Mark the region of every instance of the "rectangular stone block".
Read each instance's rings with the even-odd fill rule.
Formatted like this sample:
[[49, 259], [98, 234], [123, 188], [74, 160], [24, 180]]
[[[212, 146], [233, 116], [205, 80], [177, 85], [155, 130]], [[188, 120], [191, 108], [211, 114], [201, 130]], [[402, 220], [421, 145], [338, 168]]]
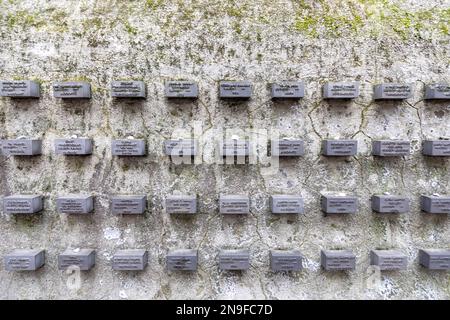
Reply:
[[173, 271], [181, 270], [184, 271], [193, 271], [197, 270], [198, 258], [198, 251], [191, 249], [183, 249], [179, 250], [175, 250], [171, 251], [167, 254], [166, 261], [168, 270]]
[[419, 263], [426, 268], [432, 270], [450, 270], [450, 250], [446, 249], [419, 249]]
[[251, 146], [249, 141], [245, 140], [229, 139], [231, 140], [225, 140], [220, 144], [219, 145], [219, 154], [221, 157], [234, 156], [240, 157], [249, 156], [250, 154], [250, 148]]
[[356, 213], [358, 208], [358, 200], [356, 196], [344, 195], [321, 195], [321, 210], [327, 214], [353, 213]]
[[3, 203], [3, 207], [4, 213], [9, 214], [33, 214], [38, 212], [43, 209], [43, 200], [41, 195], [13, 195], [4, 197]]
[[274, 156], [283, 157], [300, 156], [304, 156], [304, 143], [302, 140], [290, 139], [282, 139], [278, 140], [271, 140], [271, 155]]
[[137, 139], [122, 139], [118, 140], [112, 140], [111, 149], [113, 156], [144, 156], [146, 153], [145, 140]]
[[144, 214], [146, 207], [146, 195], [123, 195], [121, 196], [113, 196], [111, 199], [111, 210], [112, 214]]
[[219, 212], [222, 214], [248, 214], [250, 211], [250, 201], [248, 196], [244, 195], [220, 195], [219, 200]]
[[421, 198], [421, 210], [428, 213], [445, 214], [449, 214], [450, 212], [450, 195], [443, 196], [437, 195], [422, 195]]
[[300, 195], [272, 195], [270, 198], [270, 202], [271, 212], [274, 214], [300, 214], [304, 212], [304, 205], [303, 200]]
[[349, 250], [321, 250], [321, 265], [325, 271], [329, 271], [350, 270], [354, 270], [356, 266], [356, 256]]
[[322, 154], [325, 156], [351, 156], [356, 155], [357, 151], [357, 140], [323, 140], [322, 145]]
[[196, 156], [198, 151], [198, 141], [193, 139], [174, 139], [170, 140], [166, 140], [164, 143], [164, 151], [166, 155], [171, 156]]
[[95, 264], [95, 250], [91, 249], [68, 249], [61, 253], [58, 257], [58, 270], [65, 270], [71, 267], [78, 267], [82, 271], [87, 271], [93, 268]]
[[9, 140], [2, 140], [0, 145], [1, 147], [1, 154], [5, 156], [31, 156], [40, 155], [42, 152], [42, 141], [37, 139], [11, 139]]
[[111, 85], [111, 96], [114, 98], [145, 98], [146, 94], [145, 83], [142, 81], [128, 81], [125, 80], [121, 81], [113, 81]]
[[409, 212], [410, 208], [410, 200], [406, 197], [395, 195], [372, 195], [372, 209], [379, 213], [405, 213]]
[[284, 81], [286, 82], [273, 83], [271, 87], [271, 95], [272, 99], [299, 99], [304, 97], [304, 82], [288, 81]]
[[190, 81], [170, 81], [165, 83], [165, 94], [167, 98], [188, 98], [193, 99], [198, 98], [198, 87], [197, 83]]
[[222, 270], [248, 270], [250, 265], [249, 261], [250, 259], [248, 250], [221, 250], [219, 254], [219, 268]]
[[426, 140], [424, 141], [423, 142], [423, 146], [422, 153], [427, 156], [445, 156], [449, 157], [450, 155], [450, 140]]
[[407, 269], [407, 256], [401, 252], [396, 250], [370, 250], [370, 264], [378, 266], [382, 270], [403, 270]]
[[221, 81], [219, 87], [219, 97], [223, 99], [237, 98], [238, 99], [249, 99], [252, 94], [252, 84], [248, 81]]
[[302, 263], [303, 256], [301, 255], [300, 251], [296, 250], [270, 250], [270, 260], [271, 270], [275, 272], [280, 271], [299, 271], [303, 268]]
[[398, 100], [411, 98], [413, 93], [413, 86], [409, 84], [391, 83], [385, 83], [379, 84], [374, 86], [374, 100]]
[[359, 96], [359, 82], [351, 82], [347, 83], [343, 82], [332, 82], [326, 83], [323, 87], [323, 97], [326, 99], [351, 99], [355, 98]]
[[5, 270], [10, 271], [33, 271], [37, 270], [43, 266], [45, 262], [45, 251], [38, 249], [17, 249], [7, 254], [4, 258], [5, 266]]
[[197, 197], [194, 195], [169, 195], [166, 199], [166, 212], [170, 214], [195, 214], [197, 211]]
[[137, 271], [144, 270], [148, 263], [148, 253], [146, 250], [138, 249], [127, 249], [125, 250], [120, 250], [115, 253], [112, 259], [112, 266], [113, 270], [126, 271]]
[[57, 209], [59, 213], [72, 214], [88, 214], [92, 212], [94, 208], [93, 196], [87, 195], [71, 195], [67, 196], [61, 196], [56, 199], [56, 203]]
[[410, 154], [411, 145], [410, 141], [398, 140], [377, 140], [372, 142], [372, 154], [375, 156], [387, 157], [388, 156], [406, 156]]
[[56, 82], [53, 85], [54, 98], [61, 98], [65, 99], [69, 98], [72, 99], [87, 98], [91, 98], [91, 87], [89, 83], [85, 82]]
[[88, 155], [92, 154], [92, 139], [86, 138], [74, 138], [70, 139], [55, 139], [54, 143], [55, 147], [55, 153], [63, 155]]
[[425, 99], [427, 100], [431, 100], [450, 99], [450, 85], [448, 84], [440, 83], [442, 84], [433, 84], [426, 86], [425, 93]]
[[13, 80], [11, 81], [0, 81], [0, 96], [4, 97], [19, 98], [40, 98], [40, 86], [38, 82], [27, 80]]

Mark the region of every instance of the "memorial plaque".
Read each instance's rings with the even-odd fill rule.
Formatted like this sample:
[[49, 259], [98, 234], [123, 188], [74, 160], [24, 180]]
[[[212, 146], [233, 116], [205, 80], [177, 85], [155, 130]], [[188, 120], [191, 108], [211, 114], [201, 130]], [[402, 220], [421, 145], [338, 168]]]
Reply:
[[13, 139], [9, 140], [2, 140], [1, 147], [1, 153], [5, 156], [31, 156], [40, 155], [42, 152], [42, 141], [35, 139]]
[[271, 155], [274, 156], [282, 157], [299, 156], [303, 156], [304, 154], [304, 143], [302, 140], [288, 139], [282, 139], [278, 140], [272, 140], [271, 143]]
[[197, 270], [198, 258], [198, 250], [188, 249], [183, 249], [177, 250], [170, 251], [167, 255], [166, 259], [168, 270], [175, 271], [179, 270], [186, 271], [193, 271]]
[[450, 212], [450, 195], [443, 196], [437, 195], [422, 195], [421, 198], [421, 207], [422, 211], [429, 213], [444, 214], [449, 214]]
[[111, 208], [112, 214], [143, 214], [146, 208], [146, 195], [125, 195], [123, 196], [113, 196], [111, 199]]
[[372, 209], [379, 213], [405, 213], [409, 212], [410, 208], [410, 200], [406, 197], [395, 195], [372, 195]]
[[94, 208], [93, 196], [85, 195], [75, 195], [71, 196], [61, 196], [56, 199], [56, 204], [58, 212], [62, 213], [71, 214], [88, 214], [92, 212]]
[[419, 263], [426, 268], [432, 270], [450, 270], [450, 250], [444, 249], [419, 249]]
[[7, 254], [4, 258], [5, 266], [5, 270], [10, 271], [34, 271], [40, 268], [44, 265], [45, 261], [45, 251], [38, 249], [17, 249]]
[[111, 150], [113, 156], [144, 156], [146, 153], [145, 140], [137, 139], [123, 139], [119, 140], [112, 140]]
[[58, 257], [58, 270], [65, 270], [71, 267], [78, 267], [82, 271], [87, 271], [91, 269], [95, 264], [95, 250], [91, 249], [68, 249], [61, 253]]
[[92, 154], [92, 139], [86, 138], [75, 138], [71, 139], [55, 139], [54, 143], [55, 145], [55, 153], [63, 155], [88, 155]]
[[403, 270], [407, 269], [407, 256], [401, 252], [394, 250], [370, 250], [370, 264], [378, 266], [382, 270]]
[[40, 88], [39, 83], [33, 81], [27, 80], [18, 80], [16, 81], [0, 81], [0, 96], [4, 97], [19, 98], [40, 98]]
[[351, 99], [355, 98], [359, 96], [359, 82], [352, 82], [348, 83], [340, 82], [333, 83], [326, 83], [323, 87], [323, 97], [326, 99]]
[[341, 270], [354, 270], [356, 266], [356, 257], [351, 251], [347, 250], [321, 250], [321, 264], [323, 268], [328, 271]]
[[433, 84], [428, 86], [427, 85], [425, 92], [425, 99], [427, 100], [431, 100], [450, 99], [450, 85], [448, 84]]
[[356, 155], [357, 151], [357, 140], [323, 140], [322, 145], [322, 154], [325, 156], [352, 156]]
[[53, 85], [54, 98], [62, 98], [64, 99], [67, 98], [73, 99], [80, 98], [91, 98], [91, 87], [89, 83], [85, 82], [56, 82]]
[[193, 139], [173, 139], [171, 140], [166, 140], [164, 143], [164, 151], [166, 155], [173, 156], [195, 156], [197, 155], [198, 145], [198, 141]]
[[270, 250], [270, 260], [271, 270], [275, 272], [278, 271], [300, 271], [302, 268], [302, 261], [303, 257], [300, 252], [301, 251], [295, 250]]
[[304, 83], [302, 82], [288, 81], [285, 82], [277, 83], [272, 84], [271, 89], [271, 97], [274, 99], [298, 99], [304, 97]]
[[221, 250], [219, 254], [219, 268], [222, 270], [248, 270], [250, 265], [249, 260], [250, 259], [248, 250]]
[[410, 150], [411, 146], [410, 141], [396, 140], [378, 140], [372, 142], [372, 154], [375, 156], [379, 156], [383, 157], [388, 156], [406, 156], [410, 154]]
[[38, 212], [43, 209], [43, 200], [41, 195], [13, 195], [4, 197], [3, 205], [4, 213], [9, 214], [33, 214]]
[[220, 98], [225, 99], [233, 98], [242, 99], [249, 99], [252, 94], [252, 84], [248, 81], [240, 81], [236, 82], [232, 81], [221, 81], [220, 83], [219, 94]]
[[219, 146], [219, 153], [221, 157], [233, 156], [242, 157], [249, 156], [250, 152], [250, 142], [246, 140], [243, 140], [231, 139], [229, 140], [224, 140], [221, 145], [220, 143]]
[[427, 156], [445, 156], [450, 157], [450, 140], [427, 140], [423, 141], [423, 146], [422, 153]]
[[113, 81], [111, 85], [111, 96], [114, 98], [145, 98], [146, 94], [145, 83], [142, 81]]
[[170, 214], [195, 214], [197, 211], [197, 197], [190, 195], [169, 195], [166, 199], [166, 212]]
[[321, 210], [327, 214], [352, 213], [356, 213], [358, 208], [358, 200], [356, 196], [344, 195], [321, 195]]
[[197, 83], [190, 81], [170, 81], [165, 83], [165, 94], [167, 98], [188, 98], [193, 99], [198, 98], [198, 87]]
[[250, 210], [250, 201], [248, 196], [244, 195], [220, 195], [219, 202], [219, 212], [222, 214], [248, 214]]
[[272, 195], [270, 198], [270, 202], [271, 210], [273, 214], [300, 214], [304, 212], [304, 207], [303, 200], [300, 195]]
[[409, 84], [391, 83], [385, 83], [379, 84], [374, 86], [374, 100], [396, 100], [407, 99], [412, 97], [413, 90], [413, 86]]
[[115, 253], [112, 259], [112, 266], [113, 270], [128, 271], [137, 271], [144, 270], [148, 263], [148, 253], [146, 250], [136, 249], [128, 249], [126, 250], [120, 250]]

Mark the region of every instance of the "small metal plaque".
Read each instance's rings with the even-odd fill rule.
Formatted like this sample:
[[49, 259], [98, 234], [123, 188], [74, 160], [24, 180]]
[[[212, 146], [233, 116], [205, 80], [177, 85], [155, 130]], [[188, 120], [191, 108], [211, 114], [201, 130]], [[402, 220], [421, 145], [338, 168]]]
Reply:
[[11, 139], [9, 140], [2, 140], [0, 144], [1, 148], [1, 154], [5, 156], [31, 156], [40, 155], [42, 152], [42, 141], [35, 139]]
[[144, 156], [146, 153], [145, 140], [135, 139], [123, 139], [119, 140], [112, 140], [111, 150], [113, 156]]
[[146, 96], [145, 83], [142, 81], [113, 81], [111, 85], [111, 96], [114, 98], [145, 98]]
[[252, 86], [250, 82], [246, 81], [236, 81], [238, 82], [230, 81], [221, 81], [220, 83], [219, 94], [220, 98], [225, 99], [235, 98], [236, 99], [249, 99], [252, 94]]
[[304, 206], [302, 197], [298, 195], [272, 195], [270, 198], [270, 204], [271, 210], [273, 214], [299, 214], [304, 213]]
[[376, 156], [382, 156], [380, 157], [391, 156], [406, 156], [410, 154], [411, 145], [410, 141], [398, 140], [378, 140], [372, 142], [372, 154]]
[[322, 145], [322, 154], [325, 156], [352, 156], [356, 155], [357, 151], [357, 140], [323, 140]]
[[166, 199], [166, 212], [170, 214], [195, 214], [197, 211], [197, 197], [190, 195], [169, 195]]
[[143, 214], [146, 208], [146, 195], [124, 195], [122, 196], [113, 196], [111, 199], [111, 208], [112, 214]]
[[270, 260], [271, 270], [275, 272], [280, 271], [300, 271], [302, 268], [302, 261], [303, 257], [300, 252], [301, 251], [295, 250], [270, 250]]
[[443, 196], [433, 195], [422, 195], [421, 198], [421, 207], [422, 211], [429, 213], [444, 214], [449, 214], [450, 212], [450, 195]]
[[271, 155], [274, 156], [284, 157], [303, 156], [304, 154], [304, 143], [302, 140], [288, 139], [282, 139], [278, 140], [271, 140]]
[[222, 214], [248, 214], [250, 211], [250, 201], [248, 196], [244, 195], [220, 195], [219, 202], [219, 212]]
[[439, 100], [443, 99], [446, 100], [450, 99], [450, 85], [448, 84], [440, 83], [442, 84], [432, 84], [427, 86], [425, 92], [425, 99], [428, 100]]
[[189, 249], [182, 249], [180, 250], [174, 250], [169, 252], [166, 259], [168, 270], [175, 271], [179, 270], [186, 271], [193, 271], [197, 270], [198, 258], [198, 251]]
[[425, 140], [427, 141], [423, 141], [423, 146], [422, 153], [427, 156], [438, 156], [442, 157], [443, 156], [450, 157], [450, 140]]
[[356, 196], [340, 195], [321, 195], [321, 205], [322, 211], [328, 214], [353, 213], [356, 213], [358, 208], [358, 200]]
[[92, 212], [94, 208], [93, 196], [85, 195], [75, 195], [71, 196], [61, 196], [56, 199], [56, 204], [58, 212], [62, 213], [71, 214], [88, 214]]
[[250, 265], [249, 260], [250, 259], [248, 250], [221, 250], [219, 254], [219, 268], [222, 270], [248, 270]]
[[321, 264], [324, 269], [328, 271], [341, 270], [354, 270], [356, 266], [356, 257], [351, 251], [347, 250], [321, 250]]
[[40, 98], [40, 88], [39, 83], [33, 81], [27, 80], [18, 80], [14, 81], [0, 81], [0, 97], [23, 98]]
[[370, 264], [378, 266], [382, 270], [405, 270], [407, 267], [407, 256], [401, 252], [394, 250], [371, 250], [370, 255]]
[[148, 253], [146, 250], [136, 249], [128, 249], [126, 250], [120, 250], [115, 253], [112, 259], [112, 267], [114, 270], [127, 271], [137, 271], [144, 270], [148, 263]]
[[286, 81], [284, 82], [276, 83], [272, 84], [271, 89], [271, 95], [273, 99], [298, 99], [304, 97], [304, 82]]
[[419, 263], [426, 268], [432, 270], [450, 270], [450, 250], [444, 249], [420, 249], [419, 252]]
[[198, 98], [198, 87], [197, 83], [190, 81], [170, 81], [165, 83], [165, 94], [167, 98], [189, 98], [191, 99]]
[[40, 268], [44, 265], [45, 261], [45, 250], [27, 249], [16, 249], [4, 257], [5, 266], [5, 270], [10, 271], [34, 271]]
[[85, 82], [57, 82], [53, 84], [54, 97], [57, 98], [64, 98], [62, 99], [68, 98], [72, 99], [87, 98], [91, 98], [91, 87], [89, 83]]
[[3, 203], [3, 207], [4, 213], [9, 214], [33, 214], [38, 212], [43, 209], [43, 200], [41, 195], [13, 195], [4, 197]]
[[323, 87], [323, 97], [326, 99], [351, 99], [355, 98], [359, 96], [359, 82], [351, 82], [347, 83], [341, 82], [336, 82], [332, 83], [326, 83]]
[[164, 151], [166, 155], [173, 156], [195, 156], [197, 155], [198, 147], [198, 141], [193, 139], [173, 139], [171, 140], [166, 140], [164, 143]]
[[249, 156], [250, 154], [250, 142], [246, 140], [243, 140], [232, 139], [228, 140], [224, 140], [220, 145], [219, 143], [219, 155], [222, 157], [226, 157], [233, 156], [242, 157]]
[[413, 91], [413, 86], [409, 84], [391, 83], [385, 83], [374, 86], [374, 100], [397, 100], [408, 99], [412, 97]]
[[95, 264], [95, 250], [91, 249], [68, 249], [61, 253], [58, 257], [58, 270], [65, 270], [71, 267], [75, 267], [82, 271], [86, 271], [91, 269]]
[[86, 138], [75, 138], [71, 139], [55, 139], [54, 143], [55, 145], [55, 153], [63, 155], [88, 155], [92, 154], [92, 139]]
[[406, 197], [395, 195], [372, 195], [372, 209], [377, 212], [382, 213], [405, 213], [409, 212], [410, 208], [410, 200]]

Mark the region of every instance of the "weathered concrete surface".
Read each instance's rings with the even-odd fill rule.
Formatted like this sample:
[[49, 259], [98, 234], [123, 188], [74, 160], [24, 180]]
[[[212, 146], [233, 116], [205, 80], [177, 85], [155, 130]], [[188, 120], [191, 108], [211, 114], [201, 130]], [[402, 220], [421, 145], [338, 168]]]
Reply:
[[[318, 1], [163, 1], [26, 1], [0, 0], [0, 79], [35, 79], [41, 83], [43, 95], [39, 101], [0, 99], [0, 136], [5, 139], [23, 135], [43, 138], [43, 155], [31, 158], [0, 158], [0, 194], [37, 193], [45, 194], [45, 209], [40, 217], [10, 217], [2, 214], [0, 221], [0, 256], [20, 246], [47, 249], [47, 265], [37, 273], [8, 273], [0, 265], [0, 298], [101, 299], [237, 298], [336, 299], [450, 299], [450, 278], [447, 272], [427, 272], [418, 267], [418, 247], [449, 247], [450, 229], [448, 217], [420, 214], [419, 195], [423, 193], [450, 193], [449, 159], [427, 159], [420, 155], [420, 141], [425, 138], [450, 137], [450, 102], [422, 102], [424, 84], [450, 80], [449, 1], [424, 0]], [[229, 166], [210, 164], [174, 166], [162, 152], [162, 143], [177, 128], [191, 129], [198, 120], [206, 131], [205, 148], [212, 146], [211, 136], [214, 128], [278, 128], [284, 134], [306, 139], [306, 157], [282, 162], [274, 175], [263, 175], [263, 165]], [[98, 248], [97, 264], [91, 272], [82, 274], [80, 288], [73, 290], [73, 277], [57, 270], [57, 255], [69, 246]], [[358, 214], [347, 217], [324, 217], [319, 210], [319, 193], [330, 189], [357, 193], [362, 203]], [[408, 254], [408, 271], [385, 273], [379, 278], [368, 268], [370, 248], [397, 248]], [[110, 214], [108, 196], [117, 193], [148, 193], [152, 209], [143, 217], [118, 217]], [[386, 191], [407, 195], [413, 200], [411, 213], [398, 216], [375, 216], [370, 209], [369, 195]], [[346, 274], [328, 274], [318, 268], [321, 248], [350, 248], [357, 254], [357, 269]], [[145, 272], [134, 274], [111, 271], [110, 262], [113, 252], [122, 248], [148, 248], [151, 262]], [[58, 215], [55, 205], [56, 195], [88, 191], [96, 196], [94, 216], [88, 217]], [[269, 272], [269, 249], [297, 248], [306, 256], [305, 270], [290, 276]], [[94, 138], [94, 155], [79, 159], [53, 155], [53, 139], [76, 134]], [[413, 140], [414, 154], [403, 159], [375, 159], [370, 156], [371, 139], [398, 138]], [[87, 102], [63, 102], [52, 97], [51, 82], [59, 80], [86, 80], [92, 84], [93, 98]], [[254, 98], [238, 106], [217, 100], [217, 82], [224, 79], [254, 81]], [[360, 80], [362, 96], [353, 102], [323, 102], [319, 90], [325, 81]], [[113, 79], [138, 79], [147, 82], [148, 100], [136, 102], [115, 102], [110, 98], [109, 87]], [[165, 252], [179, 248], [199, 248], [199, 271], [193, 274], [166, 273]], [[347, 161], [320, 157], [320, 139], [337, 136], [359, 140], [359, 155]], [[268, 201], [271, 193], [303, 194], [306, 214], [297, 218], [270, 215]], [[241, 274], [220, 273], [216, 262], [219, 249], [250, 248], [251, 270]], [[371, 102], [373, 84], [392, 81], [415, 84], [415, 96], [404, 102]], [[174, 193], [199, 194], [199, 214], [191, 218], [171, 217], [161, 207], [166, 195]], [[137, 159], [111, 158], [110, 139], [131, 135], [147, 139], [150, 155]], [[216, 201], [219, 193], [248, 193], [252, 200], [252, 213], [247, 217], [220, 217]], [[271, 102], [267, 84], [275, 80], [304, 79], [307, 95], [299, 102]], [[165, 79], [187, 79], [199, 82], [200, 98], [193, 102], [168, 101], [163, 97]], [[213, 151], [209, 148], [203, 158], [211, 160]]]

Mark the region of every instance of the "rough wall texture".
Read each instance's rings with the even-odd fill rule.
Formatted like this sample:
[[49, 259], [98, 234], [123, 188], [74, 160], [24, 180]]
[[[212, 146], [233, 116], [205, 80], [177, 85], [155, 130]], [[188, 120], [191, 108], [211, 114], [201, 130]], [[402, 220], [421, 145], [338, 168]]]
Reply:
[[[8, 273], [0, 265], [0, 298], [27, 299], [39, 298], [104, 299], [119, 298], [148, 299], [199, 298], [373, 299], [450, 299], [450, 277], [446, 272], [427, 272], [417, 265], [417, 248], [450, 246], [450, 226], [448, 217], [421, 214], [418, 199], [420, 193], [450, 193], [449, 159], [425, 159], [420, 153], [420, 141], [425, 138], [450, 137], [450, 102], [429, 103], [422, 101], [424, 84], [450, 81], [449, 0], [255, 1], [157, 1], [30, 1], [0, 0], [0, 79], [35, 79], [41, 83], [43, 94], [39, 101], [0, 99], [0, 136], [5, 139], [22, 135], [44, 139], [43, 156], [24, 158], [0, 158], [0, 194], [41, 193], [46, 196], [43, 215], [28, 217], [0, 216], [0, 252], [2, 256], [13, 248], [46, 248], [47, 264], [36, 273]], [[264, 165], [222, 165], [211, 163], [177, 166], [162, 154], [162, 143], [177, 128], [191, 129], [198, 120], [206, 132], [204, 160], [213, 159], [212, 142], [214, 128], [276, 128], [285, 134], [305, 139], [307, 156], [282, 162], [275, 174], [262, 174]], [[71, 277], [56, 269], [57, 255], [69, 246], [98, 248], [96, 269], [82, 275], [79, 290], [66, 286]], [[356, 192], [361, 202], [359, 213], [350, 216], [324, 217], [319, 208], [319, 193], [327, 190]], [[379, 279], [368, 270], [368, 252], [374, 248], [398, 248], [408, 254], [409, 264], [407, 271], [383, 273]], [[119, 193], [147, 193], [151, 207], [144, 217], [115, 217], [109, 213], [109, 195]], [[120, 248], [148, 248], [151, 263], [143, 273], [112, 272], [109, 262], [113, 252]], [[291, 275], [271, 273], [268, 267], [268, 250], [272, 248], [297, 248], [306, 256], [305, 270]], [[96, 196], [94, 215], [87, 217], [59, 215], [54, 208], [56, 195], [88, 191]], [[382, 216], [371, 213], [369, 199], [371, 194], [386, 191], [408, 195], [413, 200], [410, 214]], [[351, 248], [357, 255], [357, 270], [346, 273], [326, 273], [319, 268], [320, 248]], [[362, 95], [353, 102], [329, 103], [321, 100], [320, 85], [329, 80], [360, 80]], [[412, 141], [414, 153], [399, 160], [374, 159], [369, 152], [372, 138], [404, 138]], [[89, 80], [94, 90], [90, 102], [62, 102], [51, 95], [52, 80]], [[52, 139], [77, 134], [94, 138], [94, 154], [86, 158], [54, 156]], [[248, 79], [254, 83], [254, 97], [248, 102], [233, 105], [217, 99], [217, 86], [220, 79]], [[192, 274], [168, 273], [165, 268], [165, 252], [177, 248], [199, 248], [199, 271]], [[161, 204], [166, 195], [178, 192], [199, 195], [200, 213], [192, 218], [169, 217]], [[415, 84], [415, 96], [404, 102], [372, 103], [372, 84], [394, 81]], [[294, 218], [269, 214], [268, 195], [277, 193], [301, 194], [306, 202], [306, 214]], [[251, 269], [241, 274], [219, 273], [216, 255], [221, 248], [250, 248]], [[320, 139], [335, 136], [359, 140], [359, 155], [346, 161], [320, 157]], [[116, 102], [110, 98], [109, 85], [113, 79], [145, 80], [149, 97], [141, 102]], [[285, 79], [304, 79], [307, 96], [299, 102], [270, 102], [267, 83]], [[137, 159], [119, 159], [110, 155], [110, 139], [131, 135], [147, 139], [150, 155]], [[200, 99], [188, 103], [167, 101], [163, 95], [163, 82], [170, 79], [190, 79], [200, 83]], [[247, 217], [223, 217], [218, 214], [217, 198], [219, 193], [248, 193], [252, 200], [252, 213]]]

